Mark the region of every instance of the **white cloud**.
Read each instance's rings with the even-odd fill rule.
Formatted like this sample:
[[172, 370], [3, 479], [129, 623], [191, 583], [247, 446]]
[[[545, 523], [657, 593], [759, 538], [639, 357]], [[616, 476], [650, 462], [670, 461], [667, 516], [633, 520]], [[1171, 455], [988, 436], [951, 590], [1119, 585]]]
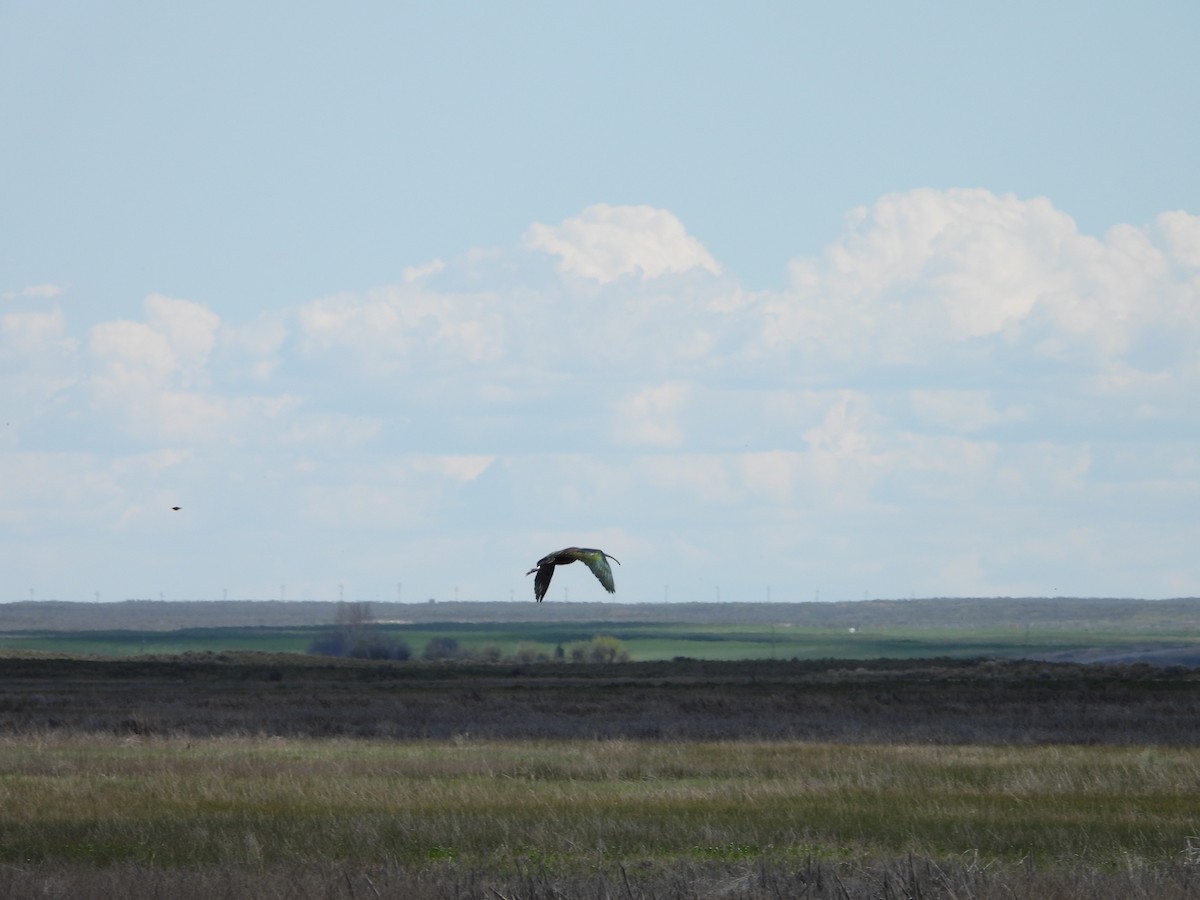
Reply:
[[[725, 581], [725, 599], [740, 599], [721, 566], [749, 567], [783, 599], [840, 594], [958, 591], [1044, 585], [1049, 573], [1074, 571], [1067, 535], [1109, 520], [1156, 541], [1152, 565], [1121, 549], [1110, 524], [1088, 546], [1100, 562], [1079, 576], [1109, 592], [1160, 594], [1200, 569], [1181, 553], [1196, 542], [1195, 393], [1200, 386], [1200, 293], [1195, 216], [1165, 212], [1149, 227], [1116, 226], [1100, 237], [1086, 236], [1051, 202], [973, 191], [921, 191], [892, 195], [854, 213], [824, 253], [795, 262], [785, 289], [755, 293], [732, 282], [671, 214], [645, 207], [594, 207], [558, 226], [532, 225], [524, 243], [406, 269], [396, 285], [328, 296], [226, 322], [203, 304], [152, 294], [139, 321], [109, 319], [76, 336], [70, 310], [29, 302], [0, 314], [0, 386], [17, 420], [1, 442], [12, 477], [45, 487], [56, 470], [68, 488], [45, 491], [45, 506], [17, 487], [0, 493], [0, 522], [71, 520], [67, 496], [77, 494], [127, 530], [152, 522], [163, 499], [184, 483], [247, 545], [253, 543], [240, 519], [271, 509], [270, 529], [301, 583], [330, 584], [328, 547], [351, 547], [363, 574], [383, 582], [447, 579], [447, 562], [468, 557], [482, 592], [492, 579], [508, 590], [512, 559], [570, 543], [619, 541], [632, 558], [620, 581], [622, 599], [655, 599], [669, 580], [673, 599], [689, 599], [685, 584]], [[31, 447], [74, 448], [99, 436], [122, 448], [90, 457], [48, 456], [38, 470]], [[556, 257], [561, 271], [529, 264], [529, 249]], [[412, 588], [419, 596], [448, 595], [444, 587]]]
[[416, 454], [381, 463], [359, 460], [345, 467], [306, 466], [297, 485], [296, 511], [301, 518], [322, 528], [424, 528], [442, 520], [446, 514], [447, 497], [482, 475], [493, 462], [493, 457], [478, 455], [426, 455]]
[[1200, 270], [1200, 216], [1192, 215], [1180, 210], [1161, 213], [1156, 220], [1157, 228], [1163, 235], [1171, 256], [1178, 264]]
[[495, 457], [488, 455], [448, 455], [444, 456], [414, 458], [413, 465], [418, 471], [431, 472], [458, 482], [470, 482], [481, 476], [494, 462]]
[[190, 384], [204, 381], [206, 377], [205, 369], [214, 346], [220, 321], [218, 316], [201, 304], [154, 294], [145, 300], [146, 320], [148, 326], [166, 337], [175, 361], [175, 365], [184, 383]]
[[1022, 410], [1013, 408], [1002, 411], [997, 410], [986, 392], [949, 389], [935, 390], [912, 390], [909, 396], [913, 411], [921, 421], [937, 427], [944, 427], [956, 432], [974, 433], [1003, 424], [1022, 420], [1026, 416]]
[[[191, 441], [203, 443], [228, 439], [239, 431], [265, 429], [278, 422], [279, 415], [297, 405], [294, 399], [285, 397], [225, 396], [211, 390], [210, 362], [221, 330], [220, 318], [200, 303], [151, 294], [144, 303], [146, 322], [118, 320], [99, 323], [90, 330], [88, 349], [94, 365], [88, 380], [94, 407], [104, 416], [112, 415], [127, 434], [141, 441]], [[268, 347], [274, 338], [270, 335], [264, 340]], [[233, 345], [240, 343], [235, 335]]]
[[152, 294], [145, 302], [146, 322], [117, 321], [103, 322], [93, 327], [89, 344], [91, 352], [101, 363], [106, 372], [100, 376], [103, 392], [118, 392], [128, 386], [151, 388], [169, 383], [184, 387], [206, 382], [206, 366], [216, 338], [220, 318], [200, 304]]
[[677, 446], [684, 440], [684, 431], [678, 419], [688, 394], [686, 386], [678, 383], [646, 387], [619, 401], [615, 411], [616, 421], [614, 430], [618, 440], [634, 444], [656, 446]]
[[649, 206], [613, 206], [600, 204], [586, 208], [580, 216], [568, 219], [556, 226], [533, 224], [524, 239], [530, 248], [558, 257], [560, 269], [567, 274], [606, 283], [634, 274], [647, 278], [699, 269], [718, 275], [722, 271], [699, 241], [687, 233], [682, 223], [672, 213]]
[[715, 502], [726, 503], [734, 502], [742, 496], [741, 492], [733, 483], [727, 458], [719, 454], [682, 453], [659, 453], [640, 457], [635, 464], [638, 480], [656, 491], [674, 492], [705, 503]]
[[104, 373], [99, 378], [102, 393], [117, 393], [131, 386], [146, 388], [160, 385], [168, 381], [179, 367], [167, 336], [142, 323], [127, 321], [114, 321], [98, 324], [92, 328], [89, 344], [90, 353], [100, 364]]
[[281, 426], [281, 441], [295, 445], [351, 448], [364, 444], [377, 437], [381, 429], [381, 422], [372, 418], [335, 413], [311, 413], [299, 412], [288, 416], [299, 403], [293, 398], [289, 398], [285, 401], [278, 401], [271, 413], [284, 420]]
[[775, 450], [742, 454], [739, 459], [741, 471], [746, 484], [753, 491], [776, 503], [789, 503], [793, 500], [796, 483], [801, 477], [808, 458], [806, 454], [800, 452]]
[[259, 382], [268, 381], [278, 370], [282, 363], [284, 345], [289, 333], [287, 322], [282, 312], [261, 313], [254, 321], [244, 324], [221, 323], [218, 341], [218, 346], [223, 357], [222, 362], [233, 375]]
[[9, 355], [21, 358], [26, 365], [37, 365], [48, 356], [57, 357], [73, 356], [78, 348], [78, 342], [67, 335], [66, 319], [61, 309], [47, 311], [16, 312], [0, 315], [0, 355]]
[[444, 295], [409, 287], [375, 289], [364, 296], [345, 294], [315, 300], [299, 308], [298, 319], [303, 350], [314, 357], [329, 353], [350, 353], [354, 367], [378, 373], [405, 371], [418, 363], [440, 369], [456, 367], [461, 364], [481, 365], [496, 361], [504, 352], [505, 320], [491, 295]]
[[435, 259], [423, 265], [417, 266], [408, 266], [403, 269], [402, 275], [404, 283], [412, 283], [432, 276], [446, 269], [446, 264], [443, 260]]
[[798, 348], [820, 364], [924, 365], [948, 354], [977, 353], [972, 343], [987, 337], [1044, 358], [1109, 367], [1130, 351], [1138, 335], [1151, 327], [1197, 329], [1196, 300], [1200, 287], [1189, 275], [1173, 271], [1166, 259], [1189, 260], [1194, 244], [1192, 217], [1172, 213], [1160, 218], [1156, 229], [1167, 236], [1167, 249], [1154, 244], [1153, 231], [1117, 225], [1102, 240], [1079, 233], [1072, 219], [1043, 199], [1023, 200], [979, 190], [919, 191], [888, 196], [850, 216], [848, 232], [820, 257], [797, 260], [791, 267], [791, 289], [764, 302], [762, 343], [766, 348]]
[[18, 291], [4, 292], [3, 299], [12, 301], [18, 298], [43, 299], [49, 299], [61, 296], [65, 290], [59, 285], [51, 283], [43, 283], [24, 287]]

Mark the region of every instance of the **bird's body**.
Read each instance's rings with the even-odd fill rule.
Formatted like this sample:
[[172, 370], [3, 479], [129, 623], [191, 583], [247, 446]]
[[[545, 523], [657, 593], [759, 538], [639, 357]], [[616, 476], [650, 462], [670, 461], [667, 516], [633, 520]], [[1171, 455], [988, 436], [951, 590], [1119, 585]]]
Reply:
[[615, 587], [612, 572], [607, 560], [611, 559], [619, 564], [619, 560], [601, 550], [590, 548], [570, 547], [547, 555], [538, 561], [535, 567], [527, 572], [527, 575], [536, 572], [534, 588], [536, 601], [541, 603], [547, 591], [556, 566], [569, 564], [578, 561], [583, 561], [609, 593], [615, 593]]

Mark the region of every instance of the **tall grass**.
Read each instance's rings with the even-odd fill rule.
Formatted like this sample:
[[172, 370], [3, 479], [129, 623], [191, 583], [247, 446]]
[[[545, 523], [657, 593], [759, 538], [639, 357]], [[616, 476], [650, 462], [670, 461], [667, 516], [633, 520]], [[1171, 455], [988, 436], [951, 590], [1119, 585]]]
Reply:
[[1200, 868], [1200, 754], [1196, 678], [1192, 671], [989, 662], [925, 661], [483, 666], [334, 662], [295, 657], [224, 654], [157, 660], [0, 659], [0, 897], [521, 897], [884, 897], [1175, 898], [1195, 895]]
[[790, 743], [490, 742], [391, 743], [234, 738], [191, 741], [53, 736], [0, 741], [0, 861], [10, 863], [183, 866], [223, 863], [247, 865], [392, 861], [414, 866], [444, 859], [485, 870], [503, 870], [519, 858], [567, 868], [613, 862], [892, 857], [914, 852], [941, 858], [974, 853], [988, 860], [1058, 865], [1083, 861], [1100, 868], [1180, 860], [1200, 828], [1200, 750], [1094, 747], [853, 746]]

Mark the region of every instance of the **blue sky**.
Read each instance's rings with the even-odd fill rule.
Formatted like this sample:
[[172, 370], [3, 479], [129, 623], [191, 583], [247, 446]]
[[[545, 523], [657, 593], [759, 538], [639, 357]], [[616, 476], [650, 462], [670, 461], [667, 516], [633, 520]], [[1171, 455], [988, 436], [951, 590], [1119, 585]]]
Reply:
[[[944, 595], [1194, 596], [1198, 583], [1200, 267], [1200, 129], [1195, 116], [1200, 13], [1188, 2], [945, 4], [283, 4], [17, 3], [0, 8], [0, 586], [6, 599], [281, 597], [403, 599], [527, 599], [533, 590], [523, 574], [542, 553], [571, 544], [601, 546], [620, 558], [617, 600], [795, 600]], [[564, 570], [549, 599], [604, 599], [585, 571]]]

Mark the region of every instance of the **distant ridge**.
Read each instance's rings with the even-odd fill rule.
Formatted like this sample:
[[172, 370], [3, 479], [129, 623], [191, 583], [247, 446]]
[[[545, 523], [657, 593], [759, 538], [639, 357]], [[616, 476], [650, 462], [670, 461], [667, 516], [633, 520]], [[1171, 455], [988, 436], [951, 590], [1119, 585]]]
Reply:
[[[627, 622], [735, 624], [785, 624], [799, 627], [868, 630], [875, 628], [981, 629], [1068, 629], [1105, 633], [1126, 631], [1200, 634], [1200, 597], [1153, 600], [1110, 598], [991, 598], [894, 599], [788, 603], [679, 603], [489, 602], [450, 601], [431, 603], [370, 602], [374, 620], [382, 623], [479, 622]], [[340, 604], [334, 601], [214, 600], [89, 602], [24, 600], [0, 604], [0, 631], [171, 630], [210, 627], [275, 627], [324, 625], [334, 622]]]

